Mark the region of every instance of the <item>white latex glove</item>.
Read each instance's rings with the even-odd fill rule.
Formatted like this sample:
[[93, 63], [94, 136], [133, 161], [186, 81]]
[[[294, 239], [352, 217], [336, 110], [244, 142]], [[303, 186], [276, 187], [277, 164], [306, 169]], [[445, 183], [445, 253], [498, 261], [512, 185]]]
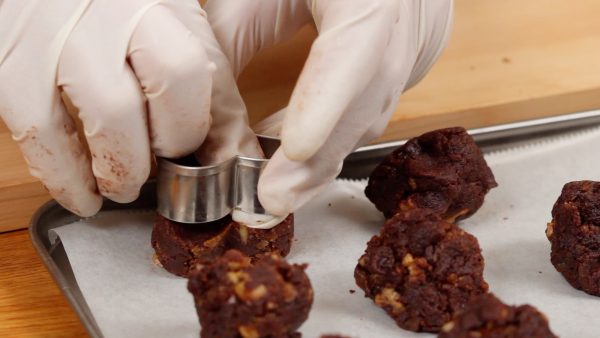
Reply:
[[209, 0], [205, 7], [216, 38], [230, 61], [236, 77], [258, 51], [289, 38], [307, 23], [314, 23], [319, 33], [294, 90], [286, 111], [282, 114], [281, 147], [271, 159], [259, 181], [259, 198], [266, 210], [275, 215], [284, 215], [294, 211], [313, 197], [337, 176], [341, 169], [344, 158], [355, 149], [379, 136], [385, 128], [402, 92], [420, 80], [430, 68], [445, 46], [452, 19], [452, 0]]
[[[82, 216], [95, 215], [102, 203], [101, 194], [117, 202], [129, 202], [135, 199], [151, 168], [151, 152], [164, 157], [178, 157], [195, 151], [206, 137], [211, 123], [210, 108], [216, 122], [229, 121], [229, 127], [247, 136], [223, 141], [219, 152], [207, 161], [247, 152], [250, 156], [258, 154], [257, 142], [247, 124], [244, 105], [239, 94], [227, 59], [220, 50], [200, 5], [194, 0], [155, 1], [151, 0], [0, 0], [0, 113], [18, 143], [29, 165], [32, 175], [40, 179], [55, 199], [68, 209]], [[88, 158], [84, 146], [78, 137], [74, 122], [67, 113], [60, 96], [60, 89], [65, 91], [79, 111], [92, 159]], [[212, 133], [218, 136], [219, 127]]]

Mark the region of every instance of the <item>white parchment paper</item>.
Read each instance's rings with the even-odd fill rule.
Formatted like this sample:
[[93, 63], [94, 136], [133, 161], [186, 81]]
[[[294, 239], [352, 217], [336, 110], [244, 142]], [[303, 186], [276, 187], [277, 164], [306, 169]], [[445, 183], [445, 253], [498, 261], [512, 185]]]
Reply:
[[[549, 259], [550, 245], [544, 234], [546, 224], [551, 218], [550, 211], [565, 182], [583, 179], [600, 180], [600, 129], [486, 156], [500, 186], [489, 193], [483, 207], [472, 217], [460, 225], [478, 238], [485, 260], [485, 277], [492, 291], [506, 302], [514, 304], [531, 303], [549, 316], [552, 330], [561, 337], [591, 338], [600, 336], [600, 321], [595, 319], [600, 311], [600, 299], [573, 289], [552, 266]], [[153, 216], [151, 212], [107, 212], [93, 218], [54, 229], [62, 241], [79, 285], [94, 316], [105, 337], [197, 337], [200, 330], [191, 295], [186, 291], [186, 280], [173, 276], [152, 264], [150, 238]], [[363, 195], [365, 182], [335, 181], [327, 191], [313, 200], [296, 214], [296, 238], [289, 261], [309, 263], [308, 273], [315, 291], [315, 301], [309, 318], [301, 328], [304, 337], [316, 338], [325, 333], [341, 333], [354, 337], [368, 338], [391, 337], [434, 337], [428, 334], [417, 334], [399, 329], [389, 317], [372, 303], [354, 283], [353, 270], [370, 237], [378, 231], [384, 219]]]

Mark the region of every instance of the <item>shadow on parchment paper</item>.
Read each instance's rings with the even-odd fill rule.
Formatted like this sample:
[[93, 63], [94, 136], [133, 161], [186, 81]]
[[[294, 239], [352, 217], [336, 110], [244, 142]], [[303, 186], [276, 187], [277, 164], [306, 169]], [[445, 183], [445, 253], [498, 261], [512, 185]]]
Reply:
[[[402, 329], [399, 328], [391, 317], [382, 309], [374, 305], [370, 299], [366, 298], [364, 300], [364, 304], [361, 302], [363, 309], [362, 311], [358, 311], [351, 314], [355, 322], [368, 321], [370, 326], [381, 328], [386, 328], [391, 331], [397, 331], [402, 332]], [[322, 312], [328, 313], [332, 317], [340, 313], [348, 313], [348, 308], [338, 301], [333, 300], [325, 302], [321, 302], [320, 306]], [[423, 337], [430, 337], [429, 333], [423, 333]], [[368, 308], [368, 312], [364, 310]], [[299, 331], [303, 331], [301, 327]], [[356, 337], [355, 335], [350, 337]]]
[[362, 195], [363, 191], [360, 191], [360, 196], [350, 195], [329, 200], [328, 211], [336, 215], [341, 219], [348, 220], [348, 224], [358, 224], [362, 227], [364, 227], [375, 235], [377, 234], [383, 225], [385, 219], [382, 213], [376, 209], [372, 203]]
[[512, 288], [517, 287], [522, 292], [529, 290], [542, 289], [549, 294], [562, 294], [570, 297], [589, 298], [590, 296], [572, 287], [554, 267], [550, 261], [550, 243], [543, 236], [538, 240], [524, 239], [486, 249], [484, 244], [482, 248], [485, 262], [484, 276], [490, 285], [491, 293], [496, 289]]
[[[394, 320], [382, 309], [375, 305], [370, 298], [365, 297], [364, 291], [353, 283], [352, 288], [355, 292], [351, 293], [344, 289], [341, 295], [335, 292], [317, 295], [314, 302], [318, 302], [319, 311], [322, 316], [325, 313], [334, 316], [337, 314], [344, 314], [344, 318], [348, 316], [357, 322], [368, 320], [369, 325], [382, 328], [386, 328], [392, 331], [399, 329]], [[328, 274], [320, 277], [330, 280], [335, 280], [340, 278], [339, 271], [332, 271]], [[340, 296], [351, 300], [340, 301]]]

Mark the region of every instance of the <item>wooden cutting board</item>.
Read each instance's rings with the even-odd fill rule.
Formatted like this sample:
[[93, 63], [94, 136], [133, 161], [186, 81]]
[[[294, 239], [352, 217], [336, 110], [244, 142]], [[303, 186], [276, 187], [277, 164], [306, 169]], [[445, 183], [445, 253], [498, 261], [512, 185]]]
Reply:
[[[543, 2], [511, 0], [456, 0], [454, 29], [448, 47], [437, 64], [423, 81], [404, 95], [381, 141], [406, 138], [428, 130], [451, 125], [460, 125], [470, 128], [600, 108], [600, 0], [548, 0]], [[250, 111], [251, 121], [255, 122], [286, 105], [315, 33], [307, 27], [291, 41], [263, 53], [256, 58], [240, 78], [239, 84]], [[29, 176], [25, 164], [5, 127], [0, 124], [0, 157], [3, 165], [0, 171], [0, 232], [26, 226], [33, 212], [49, 197], [39, 183]]]

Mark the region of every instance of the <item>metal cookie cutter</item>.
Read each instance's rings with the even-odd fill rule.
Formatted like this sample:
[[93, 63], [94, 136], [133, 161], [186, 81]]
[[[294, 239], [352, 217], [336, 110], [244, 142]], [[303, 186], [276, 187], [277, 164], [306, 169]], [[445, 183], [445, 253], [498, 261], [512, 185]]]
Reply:
[[209, 166], [202, 166], [194, 165], [195, 161], [190, 158], [179, 160], [172, 160], [161, 158], [158, 161], [157, 188], [157, 211], [164, 217], [177, 222], [186, 223], [203, 223], [217, 220], [224, 217], [232, 212], [234, 204], [233, 191], [235, 169], [237, 158], [233, 158], [220, 164]]
[[257, 195], [257, 186], [260, 175], [268, 160], [244, 157], [239, 156], [219, 164], [208, 166], [198, 166], [192, 156], [180, 160], [158, 159], [157, 192], [157, 200], [158, 213], [171, 220], [182, 223], [205, 223], [217, 220], [231, 214], [234, 220], [245, 224], [251, 227], [267, 229], [279, 224], [285, 217], [279, 217], [268, 214], [259, 201]]

